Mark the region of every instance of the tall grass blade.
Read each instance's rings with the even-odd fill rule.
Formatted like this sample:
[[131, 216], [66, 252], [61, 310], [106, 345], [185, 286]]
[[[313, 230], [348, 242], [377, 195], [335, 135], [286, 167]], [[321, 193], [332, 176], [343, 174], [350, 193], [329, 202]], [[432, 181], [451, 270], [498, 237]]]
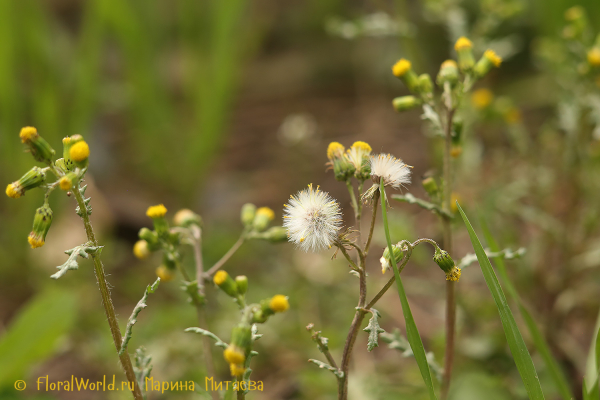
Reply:
[[384, 229], [389, 252], [393, 261], [392, 265], [394, 272], [398, 292], [406, 325], [406, 334], [429, 394], [429, 398], [433, 400], [437, 400], [433, 385], [431, 374], [424, 347], [410, 308], [406, 294], [402, 282], [397, 265], [397, 261], [392, 250], [392, 245], [388, 225], [384, 184], [382, 179], [380, 183], [380, 194], [382, 209], [382, 217], [384, 225]]
[[463, 210], [457, 202], [457, 206], [465, 224], [487, 285], [492, 295], [497, 306], [510, 350], [527, 392], [530, 400], [542, 400], [544, 397], [538, 377], [532, 359], [517, 325], [495, 273], [475, 232]]

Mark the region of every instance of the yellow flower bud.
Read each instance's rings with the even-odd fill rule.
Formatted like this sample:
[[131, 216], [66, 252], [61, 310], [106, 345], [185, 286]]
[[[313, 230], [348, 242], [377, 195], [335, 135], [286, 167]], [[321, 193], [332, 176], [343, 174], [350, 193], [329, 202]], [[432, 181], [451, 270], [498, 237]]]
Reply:
[[395, 76], [403, 80], [409, 90], [413, 91], [417, 91], [419, 88], [419, 82], [417, 74], [412, 70], [411, 62], [403, 58], [398, 61], [392, 68], [392, 71]]
[[146, 215], [151, 218], [160, 218], [165, 216], [167, 212], [167, 211], [166, 207], [162, 204], [152, 206], [147, 209]]
[[44, 204], [43, 206], [37, 209], [35, 214], [33, 226], [32, 230], [28, 237], [28, 241], [32, 249], [40, 247], [44, 245], [46, 236], [51, 225], [53, 216], [53, 212], [47, 204]]
[[172, 280], [175, 276], [175, 271], [171, 269], [164, 265], [160, 265], [156, 270], [156, 274], [161, 280], [162, 281], [167, 282]]
[[328, 145], [327, 152], [327, 156], [330, 161], [333, 161], [334, 159], [342, 157], [344, 154], [345, 149], [343, 145], [337, 142], [332, 142]]
[[274, 219], [275, 215], [273, 210], [268, 207], [260, 207], [256, 212], [255, 217], [253, 222], [253, 226], [256, 231], [261, 232], [265, 230], [268, 226], [270, 222]]
[[589, 64], [594, 67], [600, 67], [600, 47], [594, 47], [588, 51], [587, 55], [587, 59]]
[[468, 48], [472, 48], [472, 42], [467, 38], [463, 36], [458, 39], [455, 44], [455, 50], [459, 51], [460, 50]]
[[78, 163], [83, 162], [87, 160], [90, 154], [90, 150], [88, 144], [84, 141], [80, 141], [71, 146], [69, 153], [69, 157], [74, 161]]
[[150, 254], [149, 246], [147, 241], [143, 240], [139, 240], [134, 244], [133, 251], [135, 257], [141, 260], [147, 258]]
[[492, 92], [489, 89], [483, 88], [474, 91], [471, 96], [471, 101], [474, 107], [480, 110], [484, 109], [491, 105], [494, 97]]
[[27, 144], [35, 160], [47, 163], [51, 163], [53, 157], [55, 152], [51, 147], [38, 133], [36, 127], [25, 127], [21, 129], [21, 130], [19, 135], [21, 139], [22, 143]]
[[229, 345], [224, 351], [224, 357], [227, 362], [231, 364], [243, 364], [245, 361], [245, 357], [244, 350], [234, 345]]
[[283, 312], [289, 309], [289, 304], [287, 296], [281, 295], [274, 295], [269, 302], [269, 307], [272, 311], [277, 312]]
[[396, 62], [392, 68], [393, 74], [397, 77], [399, 78], [406, 74], [411, 68], [411, 62], [403, 58]]

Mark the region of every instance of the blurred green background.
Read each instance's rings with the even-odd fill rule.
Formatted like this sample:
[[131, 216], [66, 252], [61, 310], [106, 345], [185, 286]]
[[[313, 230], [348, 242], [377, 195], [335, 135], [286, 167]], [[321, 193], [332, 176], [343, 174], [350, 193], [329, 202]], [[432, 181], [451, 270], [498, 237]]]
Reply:
[[[164, 203], [171, 213], [189, 207], [204, 217], [204, 263], [213, 264], [234, 243], [241, 230], [238, 211], [245, 201], [274, 208], [279, 222], [284, 201], [308, 183], [318, 184], [342, 202], [347, 217], [352, 216], [346, 188], [325, 171], [327, 143], [366, 140], [376, 152], [390, 152], [414, 167], [413, 194], [425, 197], [418, 180], [439, 166], [439, 145], [428, 139], [418, 112], [395, 114], [390, 99], [408, 92], [390, 73], [390, 67], [400, 56], [412, 59], [414, 68], [435, 76], [441, 62], [453, 55], [452, 44], [459, 35], [469, 34], [480, 54], [487, 46], [497, 49], [506, 61], [478, 86], [490, 89], [494, 98], [484, 107], [466, 104], [469, 131], [457, 169], [458, 199], [475, 215], [483, 215], [503, 246], [528, 248], [525, 259], [508, 263], [512, 277], [546, 333], [552, 349], [576, 389], [580, 387], [598, 308], [600, 245], [598, 226], [600, 137], [592, 138], [594, 109], [587, 111], [577, 86], [598, 94], [599, 88], [568, 75], [576, 69], [553, 43], [560, 39], [570, 1], [483, 0], [369, 1], [177, 0], [11, 0], [0, 1], [0, 182], [14, 182], [34, 164], [17, 137], [21, 126], [33, 125], [58, 150], [62, 136], [82, 134], [91, 146], [89, 188], [94, 212], [91, 219], [105, 247], [103, 255], [122, 328], [161, 259], [138, 261], [130, 253], [140, 227], [151, 225], [144, 212], [150, 204]], [[34, 211], [42, 202], [43, 194], [34, 190], [21, 199], [0, 199], [0, 399], [124, 399], [120, 393], [40, 393], [33, 387], [36, 377], [49, 375], [51, 380], [120, 374], [90, 262], [56, 282], [48, 278], [66, 257], [63, 251], [85, 241], [73, 199], [54, 194], [51, 201], [55, 217], [44, 248], [32, 250], [26, 245]], [[265, 335], [257, 344], [260, 356], [253, 360], [253, 379], [264, 381], [265, 391], [250, 394], [255, 399], [334, 399], [336, 391], [334, 378], [305, 360], [321, 356], [304, 328], [310, 321], [329, 338], [334, 355], [339, 356], [354, 310], [357, 286], [342, 261], [329, 261], [331, 254], [303, 254], [287, 244], [246, 243], [225, 268], [232, 274], [248, 274], [253, 301], [281, 292], [290, 296], [292, 310], [260, 328]], [[526, 396], [509, 353], [493, 302], [476, 264], [464, 271], [459, 288], [459, 332], [453, 399], [520, 399]], [[138, 319], [130, 349], [144, 345], [153, 357], [155, 379], [204, 381], [201, 339], [182, 330], [196, 324], [195, 314], [175, 281], [162, 284]], [[352, 399], [425, 398], [415, 361], [383, 346], [367, 354], [365, 334], [358, 337], [350, 386]], [[443, 275], [431, 265], [429, 250], [419, 249], [405, 272], [408, 295], [427, 348], [443, 359]], [[397, 203], [391, 213], [393, 239], [441, 238], [435, 217], [410, 205]], [[214, 290], [209, 290], [209, 326], [218, 335], [226, 339], [237, 317], [234, 304]], [[404, 325], [397, 296], [388, 293], [379, 306], [387, 332]], [[385, 241], [380, 233], [370, 263], [371, 293], [387, 279], [379, 273], [378, 258]], [[600, 29], [600, 2], [581, 0], [594, 33]], [[559, 398], [537, 354], [532, 352], [548, 399]], [[456, 225], [457, 258], [472, 250], [463, 227]], [[198, 393], [174, 392], [150, 398], [198, 398]], [[215, 350], [219, 378], [228, 379], [227, 366]], [[568, 116], [576, 119], [578, 136], [569, 142]], [[505, 114], [508, 105], [519, 112], [518, 125]], [[16, 378], [29, 382], [23, 393], [12, 388]]]

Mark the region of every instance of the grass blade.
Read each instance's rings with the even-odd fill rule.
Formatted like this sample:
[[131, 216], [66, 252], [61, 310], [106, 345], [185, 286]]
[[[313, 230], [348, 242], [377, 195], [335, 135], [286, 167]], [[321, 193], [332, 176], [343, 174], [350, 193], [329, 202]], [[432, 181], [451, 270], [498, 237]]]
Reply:
[[402, 282], [397, 265], [397, 261], [392, 250], [392, 245], [388, 225], [385, 195], [383, 179], [381, 179], [380, 186], [380, 195], [382, 207], [382, 217], [384, 225], [384, 229], [389, 252], [391, 256], [393, 269], [398, 292], [406, 325], [406, 334], [426, 386], [431, 400], [437, 400], [433, 385], [431, 374], [424, 347], [410, 308], [406, 294]]
[[487, 285], [492, 295], [497, 306], [510, 350], [527, 392], [530, 400], [543, 400], [544, 396], [541, 387], [533, 362], [508, 304], [497, 277], [485, 252], [465, 213], [457, 202], [457, 206], [465, 224]]
[[[520, 296], [508, 276], [504, 261], [502, 257], [498, 256], [493, 258], [503, 284], [507, 292], [518, 305], [521, 314], [525, 322], [536, 348], [540, 354], [557, 389], [561, 396], [565, 400], [571, 400], [575, 397], [571, 390], [567, 379], [557, 360], [554, 358], [544, 337], [531, 314], [525, 306]], [[482, 229], [488, 245], [492, 252], [498, 252], [500, 248], [482, 218]]]

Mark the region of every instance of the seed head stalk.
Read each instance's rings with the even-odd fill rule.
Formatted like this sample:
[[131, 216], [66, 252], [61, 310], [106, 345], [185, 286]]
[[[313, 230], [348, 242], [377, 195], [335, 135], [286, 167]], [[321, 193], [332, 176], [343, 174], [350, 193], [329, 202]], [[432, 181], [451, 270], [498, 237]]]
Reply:
[[[94, 263], [94, 269], [101, 295], [103, 304], [117, 353], [121, 351], [122, 337], [116, 316], [110, 293], [106, 279], [104, 268], [98, 253], [92, 253], [91, 256]], [[94, 246], [98, 246], [98, 242], [95, 236], [89, 217], [84, 199], [79, 190], [79, 185], [72, 191], [80, 209], [88, 241], [92, 243]], [[124, 370], [130, 385], [133, 384], [133, 397], [137, 400], [144, 400], [135, 375], [129, 354], [124, 351], [119, 357], [121, 365]]]
[[[451, 221], [447, 215], [451, 215], [452, 172], [451, 159], [451, 141], [452, 127], [455, 110], [452, 106], [450, 98], [448, 99], [447, 110], [447, 120], [445, 126], [445, 140], [443, 156], [443, 172], [444, 180], [443, 185], [443, 209], [448, 213], [442, 216], [443, 232], [443, 248], [451, 254], [453, 254], [452, 245], [452, 238]], [[447, 399], [451, 379], [454, 353], [454, 344], [456, 312], [455, 293], [455, 281], [446, 280], [446, 309], [445, 332], [446, 339], [445, 348], [444, 371], [442, 382], [441, 395], [442, 400]]]

